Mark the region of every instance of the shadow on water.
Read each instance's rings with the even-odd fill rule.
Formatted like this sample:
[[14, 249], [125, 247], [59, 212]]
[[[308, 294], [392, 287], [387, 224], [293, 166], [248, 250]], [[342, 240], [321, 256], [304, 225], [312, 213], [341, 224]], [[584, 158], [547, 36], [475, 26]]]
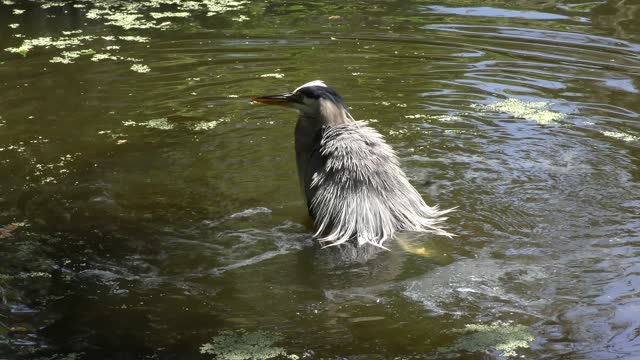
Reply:
[[[633, 358], [639, 352], [640, 226], [640, 136], [638, 95], [640, 86], [640, 6], [628, 1], [565, 2], [479, 1], [362, 2], [144, 1], [50, 1], [6, 0], [0, 2], [0, 87], [0, 261], [0, 358], [78, 359], [327, 358], [370, 359], [480, 359], [533, 358], [602, 359]], [[314, 243], [297, 185], [292, 139], [295, 113], [251, 106], [247, 100], [256, 95], [285, 91], [319, 77], [341, 92], [353, 115], [379, 129], [401, 157], [403, 169], [428, 203], [457, 208], [447, 223], [455, 239], [403, 233], [389, 251], [352, 257], [347, 249], [321, 249]]]

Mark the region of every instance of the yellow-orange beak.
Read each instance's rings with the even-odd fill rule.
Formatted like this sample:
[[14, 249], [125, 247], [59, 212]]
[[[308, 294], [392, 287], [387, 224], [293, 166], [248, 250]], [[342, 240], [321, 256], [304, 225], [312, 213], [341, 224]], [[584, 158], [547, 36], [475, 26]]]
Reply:
[[271, 105], [288, 106], [291, 96], [290, 92], [285, 94], [272, 95], [257, 97], [252, 99], [253, 102], [256, 102], [264, 104]]

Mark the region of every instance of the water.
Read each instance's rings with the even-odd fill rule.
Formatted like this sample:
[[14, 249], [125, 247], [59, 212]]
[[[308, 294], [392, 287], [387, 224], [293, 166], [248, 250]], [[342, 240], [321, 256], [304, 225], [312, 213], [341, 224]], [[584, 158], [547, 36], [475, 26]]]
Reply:
[[[278, 353], [318, 359], [474, 359], [497, 358], [640, 359], [640, 124], [640, 5], [630, 1], [298, 2], [166, 2], [3, 1], [0, 5], [0, 49], [15, 48], [0, 52], [0, 312], [0, 358], [111, 359], [228, 358], [250, 348], [255, 359]], [[368, 119], [397, 151], [407, 174], [428, 203], [457, 209], [447, 222], [454, 239], [403, 233], [401, 239], [408, 248], [425, 250], [423, 257], [396, 245], [368, 262], [346, 261], [334, 252], [314, 247], [302, 198], [298, 192], [293, 147], [294, 112], [249, 104], [250, 97], [287, 91], [315, 78], [324, 80], [342, 94], [356, 119]], [[35, 44], [22, 41], [50, 37]]]

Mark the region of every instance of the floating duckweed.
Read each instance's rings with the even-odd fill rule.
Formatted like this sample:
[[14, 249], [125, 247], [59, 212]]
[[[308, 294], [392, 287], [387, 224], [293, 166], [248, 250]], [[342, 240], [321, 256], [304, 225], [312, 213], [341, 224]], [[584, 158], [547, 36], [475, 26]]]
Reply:
[[189, 17], [191, 13], [185, 12], [164, 12], [160, 13], [156, 12], [151, 12], [150, 14], [153, 18], [157, 19], [171, 17]]
[[71, 60], [74, 58], [62, 57], [54, 57], [48, 61], [52, 63], [56, 63], [69, 64], [73, 63], [75, 62]]
[[31, 272], [27, 273], [21, 273], [14, 277], [19, 278], [50, 278], [52, 277], [51, 274], [42, 272]]
[[210, 130], [216, 127], [221, 123], [224, 122], [228, 121], [228, 119], [224, 118], [207, 122], [201, 122], [194, 124], [191, 128], [194, 130]]
[[10, 150], [15, 150], [18, 152], [23, 152], [27, 149], [23, 146], [11, 145], [8, 146], [3, 148], [0, 148], [0, 153], [1, 151]]
[[65, 64], [74, 63], [74, 61], [73, 60], [81, 56], [95, 54], [95, 51], [91, 49], [84, 49], [86, 50], [70, 51], [66, 51], [62, 52], [60, 57], [55, 57], [50, 60], [49, 61], [53, 63], [61, 63]]
[[158, 119], [154, 119], [150, 120], [145, 123], [147, 127], [152, 128], [167, 130], [173, 129], [173, 124], [170, 124], [166, 118], [160, 118]]
[[207, 16], [210, 16], [226, 12], [232, 10], [237, 10], [241, 8], [243, 4], [247, 3], [247, 1], [223, 0], [204, 0], [203, 3], [205, 7], [206, 7], [208, 11]]
[[250, 19], [250, 18], [244, 15], [239, 15], [239, 16], [232, 18], [232, 20], [240, 22], [242, 22]]
[[71, 47], [84, 45], [86, 41], [91, 41], [96, 38], [92, 36], [80, 36], [76, 37], [61, 37], [57, 38], [47, 37], [43, 37], [25, 40], [19, 48], [6, 48], [5, 51], [26, 55], [27, 52], [36, 47], [42, 47], [46, 48], [53, 47], [61, 49]]
[[389, 130], [389, 136], [395, 136], [406, 135], [408, 134], [408, 130], [406, 129], [402, 129], [398, 130]]
[[267, 77], [282, 78], [284, 78], [285, 75], [281, 73], [270, 73], [266, 74], [263, 74], [259, 76], [265, 78]]
[[224, 360], [265, 360], [280, 356], [287, 356], [285, 350], [280, 347], [273, 346], [273, 344], [281, 340], [281, 337], [264, 331], [248, 332], [241, 330], [236, 332], [228, 331], [221, 331], [219, 335], [213, 338], [211, 342], [203, 344], [200, 348], [200, 353], [214, 355], [215, 359]]
[[565, 118], [566, 114], [555, 112], [548, 110], [549, 103], [545, 102], [527, 102], [517, 99], [505, 99], [494, 104], [484, 105], [475, 104], [471, 106], [487, 111], [492, 111], [512, 114], [515, 117], [522, 118], [536, 122], [542, 125], [552, 124]]
[[135, 64], [131, 66], [131, 70], [141, 73], [145, 73], [150, 71], [150, 69], [147, 65], [139, 64]]
[[126, 29], [135, 28], [148, 28], [165, 26], [167, 23], [157, 25], [144, 19], [143, 11], [149, 9], [153, 9], [161, 7], [165, 5], [172, 5], [177, 8], [175, 12], [151, 12], [150, 15], [155, 19], [170, 17], [187, 17], [190, 15], [189, 11], [196, 11], [203, 10], [207, 11], [207, 16], [218, 14], [233, 10], [239, 10], [247, 1], [221, 0], [204, 0], [200, 1], [190, 0], [178, 1], [180, 0], [154, 0], [143, 2], [135, 2], [112, 0], [94, 4], [95, 7], [87, 12], [86, 17], [92, 19], [99, 19], [103, 18], [109, 20], [108, 24], [122, 27]]
[[168, 119], [164, 118], [157, 119], [153, 119], [145, 122], [138, 123], [130, 120], [123, 121], [123, 125], [128, 126], [144, 126], [148, 128], [152, 128], [164, 130], [169, 130], [174, 128], [174, 125], [168, 122]]
[[429, 119], [431, 119], [445, 122], [452, 121], [461, 121], [462, 119], [461, 117], [454, 115], [436, 115], [432, 116], [428, 116]]
[[[186, 18], [196, 11], [205, 12], [208, 16], [241, 9], [248, 1], [226, 0], [156, 0], [138, 1], [111, 0], [91, 2], [92, 8], [84, 13], [87, 19], [100, 20], [106, 25], [118, 26], [126, 30], [133, 29], [165, 28], [172, 22], [156, 22], [157, 19], [170, 18]], [[35, 47], [48, 47], [64, 48], [84, 46], [86, 42], [101, 39], [108, 41], [119, 40], [133, 42], [149, 42], [150, 38], [141, 36], [70, 36], [80, 34], [82, 30], [63, 31], [63, 38], [43, 37], [24, 41], [20, 46], [7, 48], [4, 50], [25, 56]], [[60, 7], [70, 4], [77, 8], [83, 8], [87, 5], [66, 1], [37, 1], [42, 8]], [[67, 64], [72, 63], [76, 57], [73, 53], [52, 58], [51, 62], [63, 63]], [[131, 67], [133, 71], [144, 73], [150, 71], [148, 66], [139, 64]], [[93, 62], [108, 59], [114, 60], [114, 56], [108, 55], [92, 57]], [[130, 58], [117, 57], [118, 60], [137, 62], [142, 60]], [[13, 9], [13, 14], [19, 15], [27, 11], [23, 9]], [[14, 0], [0, 0], [3, 4], [10, 5], [15, 4]], [[241, 15], [233, 19], [237, 21], [243, 21], [249, 18]], [[14, 29], [20, 27], [19, 23], [9, 25]], [[108, 47], [104, 50], [113, 50], [117, 47]], [[25, 37], [14, 33], [13, 37]], [[282, 74], [275, 74], [271, 76], [282, 77]], [[172, 7], [174, 11], [165, 11]]]
[[60, 161], [56, 163], [44, 164], [36, 163], [34, 166], [34, 175], [42, 180], [39, 181], [43, 184], [50, 183], [57, 183], [58, 178], [64, 176], [69, 173], [69, 170], [64, 167], [76, 158], [81, 153], [76, 153], [74, 154], [70, 154], [64, 155], [60, 157]]
[[609, 137], [621, 140], [627, 142], [631, 142], [635, 141], [640, 142], [640, 137], [625, 133], [621, 132], [613, 131], [603, 131], [602, 134]]
[[45, 2], [47, 3], [42, 3], [41, 6], [42, 9], [46, 9], [52, 7], [61, 7], [67, 4], [65, 3], [67, 2]]
[[21, 24], [15, 23], [13, 24], [9, 24], [8, 26], [14, 29], [18, 28], [20, 25]]
[[126, 30], [134, 28], [141, 29], [154, 28], [158, 26], [155, 23], [149, 22], [143, 19], [139, 19], [143, 16], [141, 14], [123, 13], [117, 13], [115, 14], [105, 15], [104, 18], [111, 21], [104, 23], [107, 25], [112, 25], [121, 27]]
[[502, 357], [513, 357], [518, 356], [516, 350], [522, 348], [530, 348], [529, 344], [534, 340], [534, 336], [529, 332], [527, 327], [523, 325], [514, 325], [512, 321], [496, 321], [488, 325], [482, 324], [471, 324], [465, 325], [465, 329], [452, 331], [462, 335], [456, 342], [453, 347], [446, 349], [449, 350], [476, 351], [487, 352], [493, 349], [500, 351]]
[[83, 32], [82, 30], [75, 30], [73, 31], [62, 31], [63, 35], [72, 35], [79, 34]]
[[97, 53], [92, 56], [91, 61], [98, 62], [102, 60], [107, 60], [105, 59], [114, 60], [118, 60], [118, 57], [110, 54], [111, 53]]
[[112, 11], [105, 9], [95, 8], [90, 10], [84, 15], [88, 18], [91, 19], [99, 19], [106, 15], [112, 14]]
[[118, 39], [126, 41], [137, 42], [141, 42], [141, 43], [145, 42], [149, 42], [150, 38], [141, 36], [118, 36]]

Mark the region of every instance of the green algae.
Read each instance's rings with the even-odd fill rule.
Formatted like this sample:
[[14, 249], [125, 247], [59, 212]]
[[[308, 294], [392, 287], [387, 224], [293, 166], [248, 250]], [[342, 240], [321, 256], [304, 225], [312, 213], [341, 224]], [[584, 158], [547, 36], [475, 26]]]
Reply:
[[266, 73], [268, 74], [263, 74], [259, 76], [265, 78], [269, 77], [272, 77], [280, 79], [280, 78], [284, 78], [285, 75], [281, 73]]
[[68, 3], [66, 2], [59, 1], [57, 2], [46, 2], [41, 4], [40, 7], [43, 9], [45, 9], [53, 7], [61, 7], [66, 5]]
[[150, 40], [150, 38], [149, 37], [137, 36], [118, 36], [119, 41], [120, 40], [134, 42], [141, 42], [139, 43], [149, 42]]
[[95, 51], [91, 49], [83, 49], [85, 50], [71, 51], [65, 51], [61, 53], [61, 56], [52, 58], [50, 61], [52, 63], [61, 63], [65, 64], [74, 63], [73, 59], [74, 60], [82, 56], [95, 54]]
[[38, 47], [46, 48], [47, 49], [52, 47], [60, 49], [64, 49], [72, 47], [83, 46], [88, 42], [94, 40], [95, 36], [86, 36], [68, 37], [64, 36], [59, 38], [49, 37], [42, 37], [24, 40], [22, 44], [18, 47], [6, 48], [5, 51], [26, 55], [31, 50]]
[[160, 13], [156, 12], [151, 12], [150, 15], [155, 19], [167, 18], [172, 17], [178, 17], [185, 18], [190, 16], [191, 14], [188, 12], [164, 12]]
[[170, 130], [174, 128], [174, 125], [168, 122], [168, 119], [164, 118], [159, 118], [157, 119], [152, 119], [145, 122], [136, 122], [129, 120], [123, 122], [123, 125], [128, 126], [141, 126], [149, 128], [164, 130]]
[[281, 336], [260, 330], [255, 332], [247, 332], [244, 330], [239, 330], [235, 332], [226, 330], [221, 332], [208, 343], [201, 345], [200, 352], [202, 354], [214, 355], [214, 359], [223, 360], [264, 360], [279, 357], [283, 357], [294, 360], [300, 358], [295, 355], [290, 355], [286, 353], [284, 348], [273, 345], [282, 340]]
[[205, 122], [200, 122], [196, 123], [190, 127], [193, 130], [199, 131], [206, 130], [210, 130], [215, 128], [221, 123], [229, 121], [229, 119], [225, 118], [220, 118], [222, 119]]
[[460, 116], [454, 115], [431, 115], [419, 114], [416, 114], [412, 115], [407, 115], [403, 116], [406, 118], [413, 119], [422, 119], [435, 120], [444, 122], [459, 121], [463, 120]]
[[417, 114], [413, 115], [406, 115], [404, 116], [405, 118], [414, 119], [427, 118], [427, 116], [423, 114]]
[[[94, 3], [94, 8], [88, 11], [86, 15], [88, 19], [103, 19], [110, 20], [105, 24], [120, 27], [124, 29], [131, 29], [136, 28], [141, 29], [162, 27], [167, 25], [167, 23], [158, 24], [152, 20], [173, 17], [187, 17], [198, 11], [205, 11], [207, 16], [211, 16], [224, 13], [229, 11], [240, 10], [248, 2], [244, 1], [222, 0], [206, 0], [200, 1], [178, 0], [151, 0], [138, 2], [120, 1], [114, 0]], [[168, 7], [169, 6], [173, 7], [176, 11], [149, 11], [155, 9]], [[146, 14], [147, 10], [152, 19], [148, 19]]]
[[[90, 10], [81, 10], [87, 19], [98, 21], [102, 21], [104, 25], [119, 27], [125, 30], [158, 28], [163, 30], [172, 24], [168, 21], [162, 22], [156, 20], [168, 18], [186, 18], [197, 12], [205, 12], [209, 16], [242, 9], [248, 1], [220, 0], [205, 0], [201, 1], [179, 0], [151, 0], [136, 2], [120, 0], [102, 0], [90, 4]], [[33, 49], [39, 47], [47, 49], [53, 47], [63, 49], [80, 46], [84, 46], [89, 42], [100, 39], [108, 41], [149, 42], [151, 38], [137, 35], [115, 36], [108, 35], [104, 36], [79, 35], [83, 30], [62, 31], [63, 36], [57, 37], [42, 37], [24, 40], [21, 45], [4, 49], [5, 51], [25, 56]], [[85, 55], [71, 51], [51, 58], [49, 62], [61, 64], [72, 64], [80, 56]], [[123, 60], [137, 62], [142, 60], [107, 54], [91, 57], [94, 62], [105, 60]], [[63, 1], [39, 2], [40, 8], [61, 7], [72, 3]], [[130, 70], [140, 73], [150, 72], [148, 65], [132, 64]], [[234, 17], [234, 21], [244, 21], [250, 18], [243, 15]], [[25, 10], [21, 9], [13, 9], [12, 13], [16, 15], [22, 14]], [[86, 8], [87, 4], [72, 4], [76, 8], [81, 9]], [[12, 0], [3, 0], [4, 5], [14, 5]], [[115, 50], [117, 45], [111, 45], [104, 50]], [[15, 29], [20, 25], [15, 23], [8, 26]], [[13, 37], [24, 37], [18, 34]]]
[[50, 183], [55, 184], [61, 179], [67, 176], [70, 172], [68, 165], [75, 160], [81, 153], [76, 153], [74, 154], [67, 154], [60, 157], [57, 162], [47, 163], [34, 163], [33, 177], [42, 184], [46, 184]]
[[98, 62], [104, 60], [117, 60], [120, 58], [117, 56], [112, 55], [109, 53], [97, 53], [92, 56], [91, 61]]
[[546, 125], [553, 124], [560, 120], [563, 120], [566, 116], [566, 114], [552, 111], [547, 108], [551, 105], [547, 102], [529, 102], [510, 98], [489, 105], [473, 104], [472, 107], [487, 111], [497, 112], [510, 114], [515, 117], [537, 122], [539, 125]]
[[107, 25], [111, 25], [120, 27], [126, 30], [135, 29], [143, 29], [156, 28], [160, 26], [160, 25], [150, 21], [143, 19], [143, 15], [134, 13], [117, 13], [113, 14], [110, 14], [102, 16], [109, 21], [104, 24]]
[[501, 356], [506, 357], [517, 357], [520, 355], [515, 351], [519, 349], [529, 348], [531, 343], [535, 338], [529, 331], [528, 327], [523, 325], [515, 324], [511, 321], [502, 321], [498, 320], [490, 324], [466, 324], [464, 329], [451, 331], [461, 335], [453, 346], [439, 350], [446, 351], [451, 351], [488, 352], [492, 350], [498, 350]]
[[616, 131], [603, 131], [602, 134], [606, 136], [627, 142], [640, 142], [640, 137], [638, 136]]
[[250, 18], [244, 15], [240, 15], [236, 17], [233, 17], [232, 20], [235, 21], [242, 22], [245, 21], [250, 20]]
[[150, 71], [150, 69], [147, 65], [139, 64], [135, 64], [130, 67], [131, 71], [132, 70], [139, 73], [145, 73]]

